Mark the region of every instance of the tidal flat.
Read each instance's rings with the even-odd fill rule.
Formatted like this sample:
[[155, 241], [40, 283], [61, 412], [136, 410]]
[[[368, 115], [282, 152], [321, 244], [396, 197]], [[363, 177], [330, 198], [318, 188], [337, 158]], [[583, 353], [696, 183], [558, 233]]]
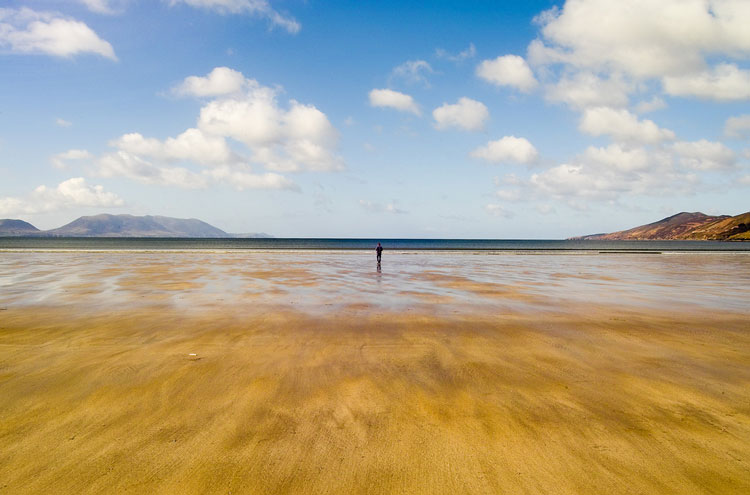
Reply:
[[659, 255], [570, 253], [385, 253], [381, 270], [377, 272], [372, 252], [47, 252], [5, 251], [0, 264], [0, 493], [287, 493], [292, 494], [489, 493], [750, 493], [750, 290], [750, 253], [664, 253]]

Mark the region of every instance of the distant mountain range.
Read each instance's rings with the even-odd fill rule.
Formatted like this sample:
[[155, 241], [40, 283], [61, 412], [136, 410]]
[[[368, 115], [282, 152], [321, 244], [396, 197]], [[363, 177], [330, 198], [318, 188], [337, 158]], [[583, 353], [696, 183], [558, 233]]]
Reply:
[[719, 216], [712, 216], [697, 212], [682, 212], [653, 223], [618, 232], [588, 235], [572, 238], [583, 240], [710, 240], [735, 241], [750, 240], [750, 212], [734, 216], [723, 215]]
[[177, 237], [200, 238], [219, 238], [246, 237], [251, 238], [272, 237], [264, 233], [252, 234], [230, 234], [207, 223], [197, 219], [183, 219], [160, 216], [142, 216], [101, 214], [93, 216], [83, 216], [64, 226], [54, 229], [43, 231], [24, 221], [12, 219], [0, 219], [0, 236], [66, 237]]

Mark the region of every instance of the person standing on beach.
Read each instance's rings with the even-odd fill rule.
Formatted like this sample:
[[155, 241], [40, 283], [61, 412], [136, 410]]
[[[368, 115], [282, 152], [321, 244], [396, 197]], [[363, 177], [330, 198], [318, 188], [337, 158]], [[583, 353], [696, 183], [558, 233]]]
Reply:
[[381, 257], [383, 249], [380, 242], [378, 242], [378, 244], [376, 248], [376, 256], [378, 265], [380, 265], [381, 261]]

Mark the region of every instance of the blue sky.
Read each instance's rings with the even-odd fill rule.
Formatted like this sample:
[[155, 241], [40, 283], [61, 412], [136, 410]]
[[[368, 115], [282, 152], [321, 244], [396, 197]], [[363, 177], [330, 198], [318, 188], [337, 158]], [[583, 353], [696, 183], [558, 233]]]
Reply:
[[103, 212], [200, 218], [229, 232], [265, 232], [278, 236], [357, 237], [555, 238], [634, 227], [684, 210], [733, 215], [749, 210], [750, 170], [750, 3], [743, 1], [630, 1], [600, 0], [505, 2], [372, 2], [228, 0], [33, 0], [3, 3], [0, 18], [0, 218], [22, 218], [41, 228], [53, 228], [83, 215]]

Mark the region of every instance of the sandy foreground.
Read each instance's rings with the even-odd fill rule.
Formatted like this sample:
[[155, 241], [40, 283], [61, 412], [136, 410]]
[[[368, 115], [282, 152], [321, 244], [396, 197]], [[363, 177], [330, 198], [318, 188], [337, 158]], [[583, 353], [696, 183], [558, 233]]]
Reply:
[[[113, 254], [4, 254], [0, 272], [0, 464], [0, 493], [431, 493], [750, 493], [750, 327], [741, 303], [747, 272], [710, 278], [697, 271], [671, 271], [686, 259], [615, 260], [606, 259], [460, 258], [421, 259], [392, 256], [382, 273], [373, 273], [369, 260], [278, 255], [144, 254], [113, 261]], [[676, 294], [718, 299], [723, 292], [725, 307], [671, 304]], [[632, 291], [634, 279], [641, 279], [646, 301]], [[704, 270], [715, 271], [714, 259], [702, 258]], [[740, 268], [747, 267], [747, 257], [729, 259]]]

